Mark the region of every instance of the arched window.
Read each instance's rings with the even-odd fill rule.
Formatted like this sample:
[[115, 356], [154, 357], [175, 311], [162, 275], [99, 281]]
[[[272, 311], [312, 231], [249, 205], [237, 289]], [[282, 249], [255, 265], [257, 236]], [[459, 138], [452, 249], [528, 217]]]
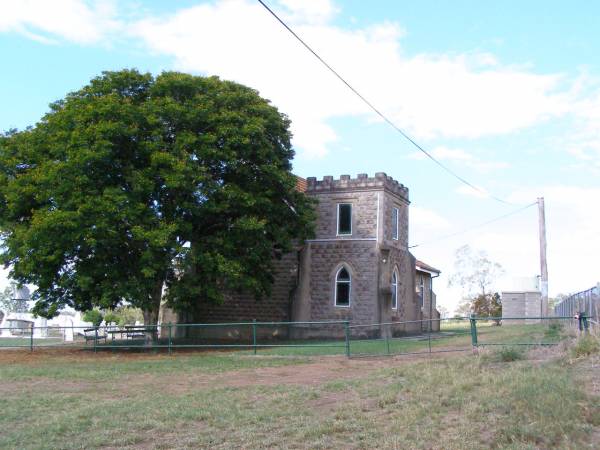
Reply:
[[392, 274], [391, 283], [391, 305], [392, 309], [396, 310], [398, 307], [397, 297], [398, 291], [398, 277], [397, 270], [395, 269]]
[[351, 276], [349, 272], [343, 265], [338, 271], [336, 275], [335, 284], [335, 306], [346, 307], [350, 307], [351, 281]]

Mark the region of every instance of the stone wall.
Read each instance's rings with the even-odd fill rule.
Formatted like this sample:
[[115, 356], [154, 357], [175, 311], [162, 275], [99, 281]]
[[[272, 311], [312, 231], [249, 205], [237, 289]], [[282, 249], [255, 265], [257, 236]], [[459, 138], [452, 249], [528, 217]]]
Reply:
[[262, 321], [290, 321], [291, 302], [297, 283], [298, 257], [297, 251], [285, 255], [279, 260], [274, 260], [274, 281], [271, 294], [268, 298], [256, 299], [251, 295], [244, 293], [229, 293], [221, 304], [205, 304], [194, 316], [194, 321], [201, 323], [243, 322], [255, 320]]

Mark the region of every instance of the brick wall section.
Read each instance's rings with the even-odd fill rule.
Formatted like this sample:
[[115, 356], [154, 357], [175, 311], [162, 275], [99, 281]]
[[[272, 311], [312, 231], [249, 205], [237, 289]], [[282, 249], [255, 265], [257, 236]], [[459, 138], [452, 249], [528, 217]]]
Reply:
[[[519, 291], [517, 292], [502, 292], [501, 296], [502, 300], [502, 317], [539, 317], [541, 312], [540, 310], [541, 294], [539, 291]], [[509, 320], [504, 323], [525, 323], [521, 320], [510, 321]], [[539, 322], [539, 320], [532, 319], [525, 322]]]
[[251, 295], [240, 293], [228, 294], [223, 303], [218, 305], [206, 304], [194, 317], [194, 321], [200, 323], [241, 322], [256, 320], [261, 321], [290, 321], [290, 293], [296, 287], [297, 267], [297, 253], [293, 252], [283, 256], [281, 260], [274, 260], [275, 271], [273, 275], [275, 279], [270, 297], [257, 300]]

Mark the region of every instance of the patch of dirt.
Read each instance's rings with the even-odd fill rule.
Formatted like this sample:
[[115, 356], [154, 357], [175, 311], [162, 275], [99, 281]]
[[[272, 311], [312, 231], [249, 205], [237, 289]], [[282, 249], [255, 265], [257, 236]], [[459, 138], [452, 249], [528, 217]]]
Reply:
[[[104, 391], [108, 397], [119, 395], [126, 397], [159, 388], [166, 394], [178, 395], [195, 390], [210, 388], [214, 389], [232, 387], [291, 385], [313, 386], [335, 381], [368, 377], [371, 372], [379, 368], [396, 367], [408, 361], [422, 360], [427, 359], [428, 355], [408, 355], [393, 357], [348, 359], [342, 356], [312, 357], [308, 363], [287, 366], [232, 370], [221, 373], [186, 373], [173, 372], [167, 375], [146, 373], [134, 374], [124, 374], [117, 383], [112, 383], [109, 392], [105, 388], [106, 382], [101, 380], [60, 380], [42, 377], [33, 379], [0, 383], [0, 397], [2, 393], [18, 391], [37, 392], [57, 390], [66, 394], [92, 392], [101, 397]], [[54, 351], [24, 352], [1, 352], [0, 364], [21, 363], [36, 365], [50, 362], [64, 364], [79, 362], [97, 362], [101, 364], [107, 362], [124, 361], [134, 359], [150, 361], [177, 358], [176, 356], [146, 354], [110, 353], [91, 353], [83, 351], [66, 351], [58, 349]], [[451, 354], [440, 354], [430, 356], [434, 358], [445, 357]], [[169, 376], [169, 384], [164, 383], [165, 376]]]

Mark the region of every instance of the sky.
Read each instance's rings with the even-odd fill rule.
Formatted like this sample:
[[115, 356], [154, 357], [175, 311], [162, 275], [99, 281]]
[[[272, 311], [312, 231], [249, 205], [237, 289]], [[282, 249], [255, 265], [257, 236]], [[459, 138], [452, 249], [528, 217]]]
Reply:
[[544, 196], [547, 222], [549, 286], [550, 296], [587, 289], [600, 281], [600, 204], [600, 29], [597, 25], [600, 3], [581, 1], [444, 1], [274, 0], [266, 1], [294, 30], [375, 106], [439, 160], [475, 186], [475, 191], [440, 169], [358, 99], [280, 26], [256, 0], [170, 1], [0, 0], [0, 50], [3, 56], [0, 77], [0, 131], [34, 125], [48, 109], [48, 104], [78, 89], [105, 70], [132, 68], [157, 74], [168, 69], [200, 75], [215, 75], [251, 86], [291, 119], [296, 153], [294, 172], [302, 177], [384, 172], [410, 188], [410, 244], [416, 257], [443, 271], [434, 284], [439, 304], [452, 311], [463, 293], [447, 283], [454, 270], [454, 253], [465, 244], [503, 265], [505, 273], [493, 288], [510, 289], [514, 277], [534, 277], [540, 273], [537, 210], [535, 206], [473, 231], [442, 238], [512, 212]]

